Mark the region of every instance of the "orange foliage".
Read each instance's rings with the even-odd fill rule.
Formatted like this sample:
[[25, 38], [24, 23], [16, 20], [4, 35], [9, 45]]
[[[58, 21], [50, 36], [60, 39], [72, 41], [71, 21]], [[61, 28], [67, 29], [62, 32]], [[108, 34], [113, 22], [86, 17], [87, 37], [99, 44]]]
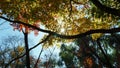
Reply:
[[93, 64], [93, 59], [90, 57], [86, 57], [84, 61], [85, 67], [92, 68]]

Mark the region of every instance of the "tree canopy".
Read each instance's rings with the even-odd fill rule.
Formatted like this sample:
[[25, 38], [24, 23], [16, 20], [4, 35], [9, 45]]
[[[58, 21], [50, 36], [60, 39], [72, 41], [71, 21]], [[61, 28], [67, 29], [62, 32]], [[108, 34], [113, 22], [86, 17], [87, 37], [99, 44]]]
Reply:
[[[34, 26], [39, 27], [39, 25], [41, 25], [45, 26], [46, 29], [60, 34], [69, 35], [75, 35], [86, 32], [87, 31], [97, 29], [108, 29], [115, 25], [117, 22], [119, 18], [119, 13], [116, 15], [114, 14], [118, 12], [119, 7], [119, 3], [118, 1], [114, 1], [110, 0], [111, 1], [105, 1], [103, 0], [99, 2], [98, 0], [97, 1], [91, 0], [83, 0], [85, 1], [79, 0], [61, 0], [57, 1], [53, 0], [39, 0], [41, 1], [35, 0], [25, 0], [27, 1], [19, 0], [3, 0], [5, 1], [1, 1], [0, 7], [1, 11], [1, 16], [5, 15], [8, 19], [15, 21], [20, 21]], [[21, 23], [17, 24], [13, 24], [13, 21], [11, 24], [13, 25], [15, 29], [19, 29], [21, 31], [24, 27], [28, 33], [29, 32], [32, 30], [34, 30], [36, 35], [37, 33], [37, 31], [33, 29], [29, 28]], [[112, 11], [107, 11], [107, 9], [109, 9]], [[105, 9], [100, 9], [103, 8]]]
[[[23, 32], [26, 51], [26, 61], [29, 61], [29, 52], [31, 50], [38, 46], [39, 44], [44, 43], [43, 45], [49, 46], [59, 42], [70, 42], [77, 38], [81, 38], [90, 35], [88, 36], [92, 37], [92, 40], [97, 40], [105, 33], [109, 33], [113, 34], [117, 32], [120, 32], [120, 27], [119, 29], [120, 23], [120, 19], [119, 21], [120, 15], [120, 1], [118, 0], [4, 0], [0, 1], [0, 18], [5, 20], [9, 21], [11, 26], [13, 26], [13, 29], [16, 30]], [[35, 35], [39, 35], [39, 31], [43, 32], [48, 34], [48, 36], [44, 35], [43, 40], [33, 47], [31, 48], [29, 48], [28, 43], [28, 34], [33, 30]], [[45, 28], [44, 30], [42, 27], [43, 25]], [[70, 39], [68, 40], [65, 39]], [[30, 64], [29, 62], [28, 65]]]

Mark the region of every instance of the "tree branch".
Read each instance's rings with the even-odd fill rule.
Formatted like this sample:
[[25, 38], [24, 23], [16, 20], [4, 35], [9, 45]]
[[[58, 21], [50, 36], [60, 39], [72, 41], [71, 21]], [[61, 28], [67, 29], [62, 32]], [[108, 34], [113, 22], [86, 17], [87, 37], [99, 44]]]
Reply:
[[69, 18], [71, 16], [72, 12], [72, 0], [69, 1], [70, 5], [69, 12]]
[[93, 55], [104, 65], [106, 64], [105, 61], [103, 61], [99, 55], [92, 49], [91, 50], [91, 46], [90, 48], [89, 46], [85, 41], [83, 38], [82, 40], [85, 45], [84, 46], [88, 48]]
[[84, 33], [82, 33], [75, 35], [62, 35], [55, 32], [53, 32], [49, 30], [45, 30], [34, 26], [20, 21], [14, 21], [1, 16], [0, 17], [1, 18], [10, 22], [21, 24], [25, 25], [26, 26], [30, 27], [42, 32], [51, 34], [51, 35], [65, 39], [71, 39], [83, 37], [87, 35], [93, 34], [96, 33], [111, 33], [120, 32], [120, 28], [104, 29], [100, 29], [90, 30]]
[[95, 6], [101, 10], [113, 15], [118, 16], [120, 17], [120, 10], [118, 9], [108, 7], [100, 3], [99, 0], [91, 0], [91, 1]]
[[115, 0], [119, 3], [120, 3], [120, 0]]
[[37, 68], [38, 63], [43, 50], [43, 45], [42, 48], [40, 52], [37, 60], [34, 66], [34, 68]]
[[28, 38], [28, 33], [24, 33], [24, 40], [25, 44], [26, 56], [26, 67], [29, 68], [30, 68], [30, 56], [29, 51]]
[[29, 51], [35, 48], [41, 44], [47, 41], [51, 35], [48, 35], [46, 38], [34, 46], [29, 49]]
[[[34, 46], [29, 49], [29, 51], [30, 51], [38, 46], [43, 43], [47, 41], [51, 35], [48, 35], [46, 38]], [[24, 54], [13, 59], [7, 64], [6, 63], [5, 68], [7, 68], [9, 64], [10, 64], [14, 61], [23, 57], [27, 54], [25, 52]]]
[[14, 61], [25, 56], [26, 54], [27, 53], [24, 54], [13, 59], [7, 64], [6, 63], [5, 68], [7, 68], [9, 64], [10, 64]]
[[110, 62], [108, 57], [105, 53], [99, 41], [99, 40], [98, 38], [97, 43], [101, 51], [104, 56], [105, 60], [106, 58], [106, 63], [108, 67], [113, 68], [112, 64]]

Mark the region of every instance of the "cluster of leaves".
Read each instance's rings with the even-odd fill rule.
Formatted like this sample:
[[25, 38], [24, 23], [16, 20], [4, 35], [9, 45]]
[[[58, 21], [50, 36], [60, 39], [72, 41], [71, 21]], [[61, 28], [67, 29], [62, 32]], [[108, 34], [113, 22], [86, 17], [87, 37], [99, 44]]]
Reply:
[[[20, 46], [17, 47], [13, 49], [15, 50], [11, 51], [11, 58], [15, 58], [21, 56], [25, 51], [24, 52], [24, 47]], [[26, 66], [22, 64], [26, 63], [25, 62], [25, 58], [20, 58], [22, 59], [18, 59], [14, 61], [15, 62], [10, 65], [13, 67], [16, 65], [21, 65]], [[23, 63], [23, 61], [24, 61], [24, 62]]]
[[18, 46], [18, 47], [13, 50], [15, 51], [11, 51], [11, 55], [13, 59], [14, 58], [18, 56], [19, 56], [24, 53], [24, 47]]
[[[92, 3], [92, 7], [90, 13], [91, 15], [92, 13], [92, 16], [96, 18], [100, 18], [101, 20], [106, 21], [109, 23], [112, 21], [110, 20], [114, 21], [118, 20], [119, 17], [113, 15], [105, 12], [106, 11], [102, 11], [94, 5]], [[105, 8], [108, 7], [115, 9], [120, 9], [119, 7], [120, 5], [118, 1], [119, 0], [105, 0], [107, 1], [102, 0], [100, 1], [101, 3], [102, 4], [106, 6]]]
[[[68, 67], [66, 68], [73, 67], [75, 66], [72, 64], [74, 64], [73, 59], [74, 57], [75, 59], [74, 53], [73, 53], [75, 50], [75, 48], [71, 46], [67, 46], [64, 44], [61, 45], [61, 50], [60, 54], [59, 54], [62, 59], [62, 61], [64, 61], [66, 66]], [[69, 57], [68, 58], [68, 56], [69, 56]]]
[[[39, 0], [41, 1], [33, 0], [25, 0], [27, 1], [19, 0], [5, 0], [0, 2], [0, 8], [2, 12], [2, 14], [4, 14], [9, 18], [13, 18], [14, 20], [18, 20], [29, 24], [34, 25], [38, 27], [39, 25], [37, 24], [41, 24], [45, 25], [46, 28], [52, 31], [57, 32], [63, 34], [70, 35], [74, 35], [76, 34], [85, 32], [92, 29], [110, 28], [111, 24], [110, 22], [109, 24], [107, 20], [112, 21], [111, 16], [106, 16], [110, 18], [110, 19], [103, 20], [105, 21], [104, 23], [102, 19], [95, 18], [97, 17], [92, 17], [90, 16], [91, 14], [90, 12], [94, 12], [93, 13], [91, 13], [96, 15], [97, 11], [97, 8], [95, 11], [94, 8], [95, 6], [92, 5], [89, 1], [89, 0], [82, 1], [76, 0], [61, 0], [57, 1], [53, 0]], [[22, 30], [20, 29], [25, 28], [27, 33], [28, 32], [29, 32], [31, 28], [28, 28], [27, 26], [15, 24], [13, 25], [18, 26], [17, 29]], [[64, 32], [62, 32], [62, 27], [64, 30]], [[37, 32], [34, 33], [37, 34]], [[91, 11], [89, 11], [90, 9]], [[93, 9], [94, 11], [92, 11]], [[95, 20], [92, 20], [93, 19]]]
[[[30, 28], [27, 26], [21, 24], [15, 23], [10, 23], [11, 27], [12, 25], [13, 27], [14, 32], [16, 30], [23, 31], [25, 33], [31, 33], [29, 32], [34, 31], [34, 33], [36, 36], [40, 33], [38, 33], [39, 31], [35, 29], [31, 28]], [[34, 25], [34, 26], [39, 27], [38, 21], [39, 22], [38, 20]]]
[[[45, 28], [51, 31], [64, 35], [74, 35], [86, 32], [86, 31], [98, 29], [109, 29], [116, 25], [118, 20], [119, 20], [119, 17], [113, 15], [106, 12], [102, 11], [88, 0], [47, 0], [7, 0], [3, 0], [5, 1], [0, 1], [0, 16], [5, 16], [11, 20], [18, 21], [35, 26], [35, 27], [39, 28], [41, 24], [45, 26]], [[95, 63], [94, 60], [96, 57], [93, 56], [89, 49], [89, 48], [85, 48], [85, 44], [89, 45], [88, 43], [84, 44], [86, 43], [79, 42], [83, 45], [82, 46], [80, 45], [78, 46], [82, 49], [77, 51], [77, 56], [75, 51], [74, 53], [72, 52], [76, 50], [74, 48], [62, 46], [63, 48], [60, 50], [65, 51], [60, 53], [61, 57], [66, 63], [66, 65], [69, 65], [69, 63], [74, 63], [73, 61], [74, 57], [77, 57], [80, 63], [80, 59], [84, 59], [82, 61], [82, 65], [89, 67], [93, 67], [94, 66], [93, 64], [97, 65], [98, 66], [102, 63], [100, 63], [96, 60], [95, 60], [98, 64]], [[102, 9], [109, 8], [116, 9], [120, 9], [120, 1], [118, 0], [97, 0], [96, 2], [98, 1], [103, 4], [99, 7], [106, 6]], [[36, 36], [37, 34], [38, 36], [38, 31], [35, 29], [29, 27], [22, 24], [18, 24], [17, 22], [14, 22], [10, 23], [14, 28], [20, 31], [24, 31], [25, 33], [29, 33], [32, 31], [34, 31]], [[58, 41], [63, 42], [67, 40], [62, 40], [53, 36], [51, 36], [47, 42], [43, 44], [47, 46], [54, 45], [54, 43], [58, 43]], [[102, 57], [102, 59], [106, 59], [105, 54], [109, 53], [106, 50], [106, 53], [103, 53], [104, 52], [101, 47], [97, 47], [93, 46], [94, 47], [89, 47], [94, 51], [96, 52], [97, 48], [99, 48], [98, 50], [99, 54], [97, 54], [102, 56], [99, 57]], [[100, 34], [96, 33], [98, 34], [93, 34], [91, 35], [92, 39], [97, 40], [103, 34]], [[24, 48], [19, 47], [18, 46], [17, 51], [21, 51], [16, 54], [21, 54], [23, 49]], [[16, 53], [15, 52], [11, 52], [12, 57], [13, 56], [18, 56], [14, 54]], [[103, 45], [104, 48], [109, 49], [112, 47], [104, 47]], [[107, 60], [110, 64], [113, 60], [110, 62], [109, 61], [109, 60]], [[99, 43], [95, 44], [100, 46]], [[69, 58], [65, 56], [69, 55]], [[79, 54], [81, 53], [86, 53], [84, 54]], [[92, 0], [90, 1], [94, 1], [96, 0]], [[86, 42], [90, 41], [88, 40], [89, 41], [84, 41]], [[86, 40], [85, 38], [84, 40]], [[69, 41], [71, 41], [70, 39]], [[104, 54], [102, 55], [100, 54]], [[111, 55], [110, 53], [109, 55]]]

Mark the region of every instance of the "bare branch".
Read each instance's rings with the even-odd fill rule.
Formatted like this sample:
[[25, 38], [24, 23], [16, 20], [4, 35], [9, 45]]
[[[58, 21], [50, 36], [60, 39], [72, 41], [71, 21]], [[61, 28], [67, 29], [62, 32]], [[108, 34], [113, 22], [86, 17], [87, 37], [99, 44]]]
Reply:
[[[34, 46], [29, 49], [29, 51], [40, 45], [42, 43], [46, 42], [49, 38], [51, 35], [48, 35], [46, 38]], [[40, 58], [41, 54], [43, 50], [43, 45], [42, 48], [40, 52], [37, 60], [34, 66], [34, 68], [36, 68], [37, 65]]]
[[1, 23], [0, 22], [0, 26], [4, 24], [6, 21], [5, 21]]
[[27, 53], [24, 54], [13, 59], [7, 64], [6, 63], [5, 68], [7, 68], [9, 64], [10, 64], [14, 61], [25, 56], [26, 54]]
[[[34, 46], [29, 49], [29, 51], [30, 51], [38, 46], [48, 40], [51, 35], [48, 35], [46, 38]], [[26, 54], [25, 52], [24, 54], [11, 60], [8, 64], [6, 64], [5, 68], [7, 68], [8, 65], [12, 63], [12, 62], [25, 56]]]
[[[48, 40], [51, 35], [48, 35], [46, 38], [34, 46], [29, 49], [30, 52], [32, 49], [33, 49], [46, 41], [47, 41], [47, 38]], [[8, 64], [6, 64], [5, 68], [7, 68], [8, 65], [12, 63], [12, 62], [25, 56], [26, 54], [25, 52], [24, 54], [11, 60]]]
[[29, 51], [35, 48], [41, 44], [47, 41], [51, 35], [48, 35], [46, 38], [34, 46], [29, 49]]
[[43, 45], [42, 48], [40, 52], [37, 60], [34, 66], [34, 68], [38, 68], [36, 67], [38, 63], [43, 50]]
[[120, 32], [120, 28], [104, 29], [100, 29], [90, 30], [84, 33], [82, 33], [75, 35], [62, 35], [55, 32], [53, 32], [49, 30], [45, 30], [34, 26], [20, 21], [14, 21], [1, 16], [0, 17], [1, 18], [10, 22], [21, 24], [25, 25], [26, 26], [30, 27], [42, 32], [51, 34], [52, 35], [56, 37], [59, 37], [65, 39], [71, 39], [83, 37], [87, 35], [93, 34], [96, 33], [111, 33]]
[[[50, 55], [48, 61], [49, 64], [51, 59], [51, 58], [54, 53], [56, 47], [54, 47], [52, 51], [49, 50], [51, 54]], [[50, 64], [47, 65], [50, 66]]]
[[[0, 25], [1, 27], [4, 23], [5, 25], [6, 20], [2, 22], [1, 21]], [[0, 30], [3, 30], [8, 29], [10, 28], [1, 28]]]
[[70, 5], [69, 12], [69, 18], [71, 16], [72, 12], [72, 0], [69, 1]]

